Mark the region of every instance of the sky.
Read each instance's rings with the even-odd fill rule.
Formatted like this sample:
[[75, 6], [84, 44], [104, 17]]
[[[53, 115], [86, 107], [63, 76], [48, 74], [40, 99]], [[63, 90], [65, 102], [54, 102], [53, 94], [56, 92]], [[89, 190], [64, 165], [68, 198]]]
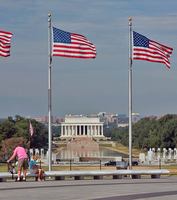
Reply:
[[52, 114], [55, 116], [63, 116], [67, 114], [88, 114], [102, 112], [122, 114], [128, 114], [128, 68], [129, 36], [128, 17], [132, 16], [133, 22], [132, 26], [133, 30], [151, 39], [174, 48], [171, 58], [171, 68], [169, 71], [163, 64], [144, 61], [133, 61], [133, 89], [132, 102], [133, 100], [132, 112], [138, 112], [142, 116], [172, 114], [177, 114], [177, 54], [176, 50], [177, 44], [177, 0], [105, 0], [51, 0], [0, 0], [0, 29], [13, 32], [11, 52], [11, 56], [7, 58], [0, 57], [0, 117], [5, 117], [18, 115], [34, 117], [48, 115], [48, 13], [52, 13], [52, 25], [63, 30], [81, 34], [87, 37], [96, 47], [97, 51], [97, 55], [96, 59], [77, 59], [57, 57], [53, 57], [52, 68]]

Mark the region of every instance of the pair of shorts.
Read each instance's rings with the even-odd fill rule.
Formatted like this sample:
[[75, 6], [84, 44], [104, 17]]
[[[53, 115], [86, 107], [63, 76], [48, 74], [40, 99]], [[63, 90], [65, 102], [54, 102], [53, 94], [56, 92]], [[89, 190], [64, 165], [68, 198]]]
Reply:
[[19, 159], [18, 162], [18, 170], [21, 170], [23, 168], [25, 170], [29, 169], [28, 168], [28, 159], [26, 158], [22, 158], [24, 159]]

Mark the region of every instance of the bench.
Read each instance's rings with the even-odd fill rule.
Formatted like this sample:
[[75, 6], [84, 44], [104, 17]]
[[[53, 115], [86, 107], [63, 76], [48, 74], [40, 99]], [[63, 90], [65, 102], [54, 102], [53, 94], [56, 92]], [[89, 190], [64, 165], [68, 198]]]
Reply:
[[[9, 179], [13, 179], [16, 180], [18, 176], [17, 174], [12, 174], [9, 172], [0, 172], [0, 182], [3, 182]], [[33, 178], [34, 177], [37, 181], [37, 176], [34, 174], [29, 174], [28, 172], [27, 177], [27, 178], [32, 177]]]
[[[169, 173], [169, 171], [165, 169], [155, 169], [153, 170], [105, 170], [81, 171], [46, 171], [44, 175], [46, 179], [47, 178], [52, 178], [52, 177], [56, 180], [63, 180], [68, 177], [72, 177], [76, 180], [80, 180], [85, 178], [86, 177], [93, 177], [93, 179], [103, 179], [104, 176], [112, 176], [113, 179], [120, 179], [125, 176], [129, 176], [133, 179], [139, 179], [144, 175], [149, 176], [152, 178], [160, 178], [161, 175], [168, 175]], [[0, 172], [0, 182], [7, 180], [5, 179], [10, 179], [14, 178], [15, 179], [17, 178], [17, 174], [15, 174], [13, 175], [8, 172]], [[30, 178], [35, 178], [35, 180], [37, 180], [36, 177], [38, 177], [34, 174], [27, 173], [27, 179]]]
[[13, 179], [13, 177], [11, 173], [7, 172], [0, 172], [0, 182], [2, 182], [6, 180], [7, 179]]
[[124, 176], [129, 176], [134, 179], [139, 178], [141, 178], [142, 175], [150, 175], [151, 178], [160, 178], [161, 175], [168, 175], [169, 173], [169, 171], [164, 169], [158, 170], [103, 170], [85, 171], [46, 171], [45, 174], [46, 177], [54, 177], [56, 181], [57, 180], [64, 180], [66, 176], [67, 177], [74, 177], [75, 180], [80, 180], [85, 178], [83, 177], [93, 177], [93, 179], [102, 179], [104, 175], [105, 176], [112, 176], [113, 179], [120, 179]]

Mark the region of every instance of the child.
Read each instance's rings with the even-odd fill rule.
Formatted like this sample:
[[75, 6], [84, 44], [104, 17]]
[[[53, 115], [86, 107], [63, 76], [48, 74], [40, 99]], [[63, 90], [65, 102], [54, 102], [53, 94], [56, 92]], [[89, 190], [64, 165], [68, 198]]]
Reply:
[[40, 181], [44, 179], [44, 171], [41, 167], [41, 166], [38, 165], [37, 162], [38, 157], [34, 155], [33, 154], [31, 161], [30, 159], [29, 165], [30, 173], [33, 174], [37, 174], [37, 180]]

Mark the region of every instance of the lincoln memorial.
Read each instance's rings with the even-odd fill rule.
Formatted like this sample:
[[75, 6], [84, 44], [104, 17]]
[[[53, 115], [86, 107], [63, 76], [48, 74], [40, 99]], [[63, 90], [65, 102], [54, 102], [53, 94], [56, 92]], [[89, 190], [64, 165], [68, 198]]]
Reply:
[[60, 139], [68, 139], [75, 138], [88, 137], [98, 139], [103, 139], [105, 138], [103, 134], [103, 122], [101, 122], [99, 117], [90, 117], [79, 115], [69, 115], [65, 116], [64, 122], [61, 123], [61, 134]]

